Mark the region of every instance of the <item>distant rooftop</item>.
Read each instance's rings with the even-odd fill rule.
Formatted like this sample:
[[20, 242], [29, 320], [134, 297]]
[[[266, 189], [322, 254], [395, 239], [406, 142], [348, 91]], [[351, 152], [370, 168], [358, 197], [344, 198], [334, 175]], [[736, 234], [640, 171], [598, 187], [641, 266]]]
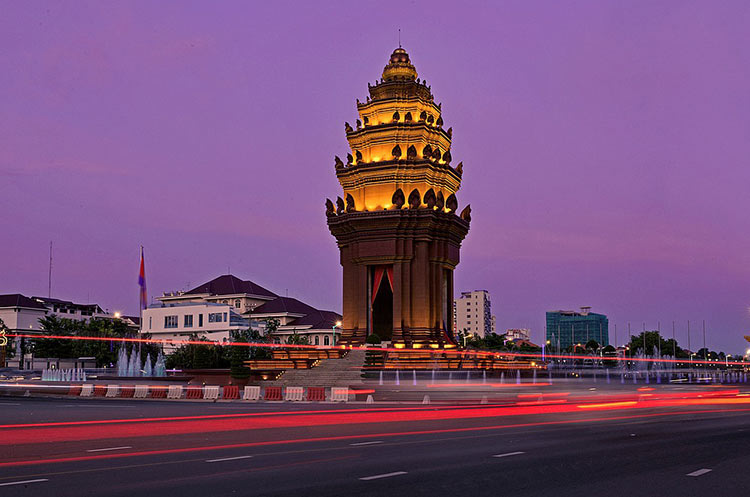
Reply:
[[274, 298], [278, 296], [272, 292], [249, 280], [242, 280], [233, 275], [229, 274], [220, 276], [206, 283], [200, 285], [186, 292], [185, 295], [198, 294], [226, 295], [245, 294]]

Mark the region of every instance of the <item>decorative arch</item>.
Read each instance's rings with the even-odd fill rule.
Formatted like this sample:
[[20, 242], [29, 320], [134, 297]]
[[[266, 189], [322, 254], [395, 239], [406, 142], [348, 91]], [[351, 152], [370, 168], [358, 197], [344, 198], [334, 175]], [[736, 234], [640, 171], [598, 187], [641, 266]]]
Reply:
[[410, 193], [408, 201], [410, 210], [411, 209], [417, 209], [420, 207], [421, 203], [421, 199], [420, 192], [415, 188], [415, 189]]

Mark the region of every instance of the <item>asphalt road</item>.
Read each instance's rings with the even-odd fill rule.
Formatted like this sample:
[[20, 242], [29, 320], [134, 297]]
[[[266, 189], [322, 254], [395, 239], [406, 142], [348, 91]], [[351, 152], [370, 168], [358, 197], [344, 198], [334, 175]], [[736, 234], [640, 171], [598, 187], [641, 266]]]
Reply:
[[[574, 400], [558, 389], [547, 399], [483, 405], [351, 404], [221, 404], [65, 399], [1, 398], [0, 455], [0, 496], [100, 496], [347, 495], [467, 495], [556, 496], [579, 495], [635, 496], [746, 495], [750, 486], [750, 403], [744, 386], [661, 387], [646, 391], [620, 385], [608, 390], [599, 385], [589, 401], [582, 400], [586, 385], [579, 386]], [[649, 395], [636, 403], [631, 395]]]

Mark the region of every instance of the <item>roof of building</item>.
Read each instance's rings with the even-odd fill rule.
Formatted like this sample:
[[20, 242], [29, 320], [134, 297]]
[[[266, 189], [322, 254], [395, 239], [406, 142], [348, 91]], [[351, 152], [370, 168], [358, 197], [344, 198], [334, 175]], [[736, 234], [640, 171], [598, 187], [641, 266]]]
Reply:
[[278, 297], [273, 300], [262, 304], [254, 309], [251, 314], [271, 314], [286, 313], [307, 315], [319, 311], [311, 306], [291, 297]]
[[342, 319], [341, 315], [332, 311], [319, 310], [309, 305], [294, 298], [288, 297], [280, 297], [263, 304], [252, 311], [251, 315], [266, 314], [280, 314], [284, 313], [301, 315], [302, 316], [288, 323], [281, 328], [288, 327], [303, 326], [315, 329], [325, 329], [333, 327], [336, 323]]
[[4, 294], [0, 296], [0, 307], [20, 307], [44, 310], [48, 309], [43, 304], [33, 299], [20, 294]]
[[309, 326], [313, 329], [328, 329], [334, 327], [343, 317], [336, 312], [330, 311], [315, 310], [315, 311], [297, 319], [289, 324], [288, 326]]
[[54, 298], [46, 297], [33, 296], [32, 299], [43, 304], [62, 306], [64, 306], [72, 308], [87, 309], [94, 311], [104, 312], [98, 304], [78, 304], [73, 302]]
[[184, 293], [187, 294], [203, 294], [207, 293], [215, 295], [224, 295], [245, 294], [270, 297], [278, 297], [274, 293], [249, 280], [242, 280], [231, 274], [227, 274], [218, 277], [206, 283], [200, 285]]

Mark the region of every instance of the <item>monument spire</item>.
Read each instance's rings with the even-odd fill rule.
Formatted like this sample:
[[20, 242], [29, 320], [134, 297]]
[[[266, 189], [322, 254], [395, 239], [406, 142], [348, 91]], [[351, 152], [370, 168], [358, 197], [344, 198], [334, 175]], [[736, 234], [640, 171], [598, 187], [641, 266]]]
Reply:
[[469, 229], [471, 209], [467, 206], [458, 216], [457, 192], [460, 187], [464, 165], [451, 166], [452, 128], [445, 130], [441, 104], [435, 103], [430, 87], [420, 79], [408, 53], [401, 45], [399, 28], [399, 47], [392, 52], [379, 82], [368, 86], [369, 96], [366, 102], [357, 102], [358, 116], [355, 127], [345, 122], [346, 137], [350, 147], [346, 163], [336, 156], [335, 171], [343, 191], [334, 204], [330, 199], [325, 202], [329, 228], [338, 241], [344, 275], [344, 293], [342, 343], [361, 343], [371, 334], [404, 346], [452, 344], [453, 300], [453, 271], [458, 263], [460, 246]]

